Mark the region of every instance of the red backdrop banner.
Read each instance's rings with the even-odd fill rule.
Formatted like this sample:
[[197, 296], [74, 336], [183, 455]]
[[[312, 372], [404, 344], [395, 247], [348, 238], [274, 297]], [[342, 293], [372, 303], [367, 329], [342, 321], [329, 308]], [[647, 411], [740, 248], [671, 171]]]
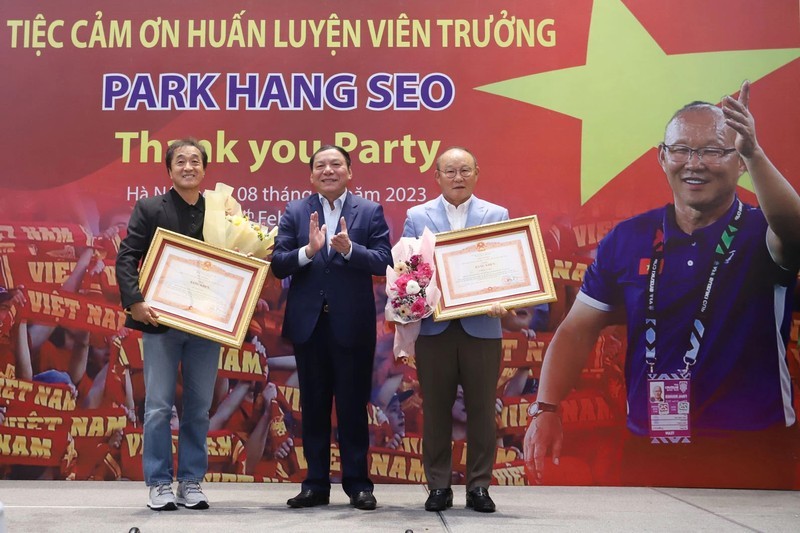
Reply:
[[[622, 219], [671, 201], [671, 193], [655, 156], [666, 123], [674, 111], [691, 100], [719, 101], [749, 78], [760, 143], [792, 185], [800, 189], [800, 98], [800, 9], [796, 0], [510, 0], [502, 2], [463, 0], [386, 2], [325, 0], [194, 2], [190, 5], [148, 0], [127, 3], [0, 0], [0, 158], [0, 286], [23, 289], [27, 299], [0, 308], [0, 473], [5, 478], [141, 479], [141, 425], [144, 399], [140, 338], [124, 328], [113, 265], [134, 201], [169, 189], [163, 154], [171, 140], [192, 136], [202, 141], [210, 157], [204, 187], [226, 182], [251, 219], [271, 228], [278, 224], [288, 201], [312, 194], [307, 159], [318, 146], [333, 142], [351, 151], [351, 192], [383, 204], [394, 242], [401, 236], [406, 209], [439, 195], [434, 176], [436, 155], [449, 146], [468, 146], [482, 169], [476, 195], [508, 208], [512, 218], [538, 214], [559, 301], [525, 309], [504, 323], [503, 370], [497, 386], [498, 451], [494, 483], [527, 485], [522, 446], [529, 402], [535, 401], [542, 361], [554, 331], [569, 309], [600, 240]], [[269, 276], [242, 350], [222, 349], [209, 441], [211, 481], [301, 481], [304, 475], [297, 376], [291, 345], [280, 337], [287, 287]], [[560, 467], [547, 466], [546, 483], [619, 485], [620, 450], [625, 444], [625, 330], [617, 326], [603, 331], [575, 389], [562, 404], [566, 444]], [[424, 483], [421, 462], [423, 404], [413, 359], [399, 364], [392, 358], [392, 330], [379, 313], [371, 411], [370, 472], [376, 482]], [[463, 398], [454, 404], [454, 483], [463, 482], [465, 459]], [[798, 377], [797, 318], [788, 357], [793, 380]], [[737, 191], [744, 202], [757, 203], [746, 175]], [[384, 307], [383, 279], [375, 279], [377, 310]]]

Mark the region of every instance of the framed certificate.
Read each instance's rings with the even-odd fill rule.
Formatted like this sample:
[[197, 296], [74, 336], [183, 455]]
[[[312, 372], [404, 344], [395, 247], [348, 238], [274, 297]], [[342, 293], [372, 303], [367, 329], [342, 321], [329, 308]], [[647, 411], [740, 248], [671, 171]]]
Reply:
[[201, 241], [158, 227], [140, 272], [140, 289], [147, 303], [159, 313], [159, 323], [231, 346], [238, 347], [242, 345], [269, 267], [267, 262], [215, 247]]
[[551, 272], [544, 248], [537, 217], [533, 215], [527, 217], [437, 234], [434, 256], [438, 286], [443, 294], [434, 313], [434, 320], [441, 321], [487, 313], [493, 303], [499, 302], [509, 309], [556, 301]]

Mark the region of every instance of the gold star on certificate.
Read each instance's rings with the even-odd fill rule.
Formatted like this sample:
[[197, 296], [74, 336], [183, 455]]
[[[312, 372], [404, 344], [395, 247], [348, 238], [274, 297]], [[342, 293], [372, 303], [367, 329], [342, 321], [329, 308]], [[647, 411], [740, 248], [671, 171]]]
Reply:
[[[667, 55], [620, 0], [595, 0], [591, 20], [585, 65], [531, 75], [482, 86], [479, 90], [547, 108], [580, 119], [582, 123], [581, 164], [581, 201], [582, 205], [634, 161], [661, 141], [666, 123], [675, 111], [687, 103], [696, 100], [719, 102], [724, 95], [735, 93], [745, 79], [754, 82], [800, 56], [800, 49], [751, 50]], [[739, 184], [752, 190], [752, 185], [747, 175]]]

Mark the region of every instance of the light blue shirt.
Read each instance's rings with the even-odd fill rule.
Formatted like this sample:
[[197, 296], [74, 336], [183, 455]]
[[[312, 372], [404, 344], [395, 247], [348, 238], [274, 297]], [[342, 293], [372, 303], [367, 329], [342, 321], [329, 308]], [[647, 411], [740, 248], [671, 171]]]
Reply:
[[[342, 213], [343, 205], [347, 197], [348, 192], [345, 188], [344, 194], [334, 200], [332, 208], [330, 203], [323, 195], [319, 194], [319, 198], [323, 208], [324, 223], [326, 227], [326, 241], [329, 253], [331, 239], [338, 233], [340, 225], [339, 221]], [[313, 260], [307, 257], [305, 251], [305, 247], [301, 247], [298, 251], [299, 266], [304, 266]], [[352, 243], [350, 249], [343, 257], [345, 260], [349, 260], [352, 254]]]

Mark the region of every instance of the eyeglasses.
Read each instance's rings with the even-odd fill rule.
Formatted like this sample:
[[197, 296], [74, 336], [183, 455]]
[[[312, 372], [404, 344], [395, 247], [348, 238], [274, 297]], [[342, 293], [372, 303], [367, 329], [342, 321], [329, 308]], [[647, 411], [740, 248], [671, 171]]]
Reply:
[[444, 175], [450, 179], [454, 179], [458, 173], [462, 178], [467, 178], [473, 175], [475, 169], [468, 167], [463, 167], [459, 170], [451, 169], [443, 170], [437, 169], [437, 172]]
[[667, 156], [670, 160], [676, 163], [687, 163], [695, 152], [698, 156], [699, 160], [706, 164], [717, 164], [725, 157], [731, 153], [736, 151], [736, 148], [701, 147], [697, 149], [693, 149], [687, 146], [678, 144], [672, 145], [667, 145], [662, 143], [660, 147], [666, 150]]

